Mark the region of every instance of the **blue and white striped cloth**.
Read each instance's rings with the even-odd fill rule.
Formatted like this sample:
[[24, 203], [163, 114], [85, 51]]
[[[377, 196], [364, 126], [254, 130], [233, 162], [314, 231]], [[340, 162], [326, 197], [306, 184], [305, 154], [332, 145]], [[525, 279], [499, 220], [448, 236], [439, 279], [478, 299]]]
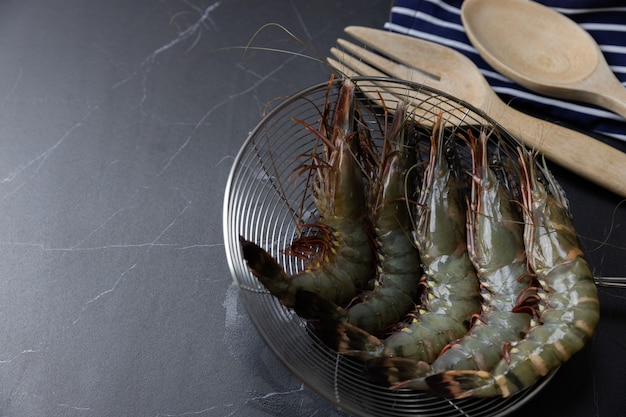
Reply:
[[[409, 35], [448, 46], [466, 55], [477, 65], [497, 94], [514, 108], [545, 119], [587, 131], [593, 131], [626, 141], [626, 120], [612, 112], [590, 105], [547, 97], [524, 88], [498, 73], [483, 60], [467, 38], [460, 16], [460, 8], [463, 0], [395, 0], [391, 12], [389, 20], [385, 25], [386, 30]], [[622, 84], [626, 84], [626, 7], [623, 0], [540, 0], [537, 2], [553, 8], [581, 25], [597, 42], [611, 68]]]

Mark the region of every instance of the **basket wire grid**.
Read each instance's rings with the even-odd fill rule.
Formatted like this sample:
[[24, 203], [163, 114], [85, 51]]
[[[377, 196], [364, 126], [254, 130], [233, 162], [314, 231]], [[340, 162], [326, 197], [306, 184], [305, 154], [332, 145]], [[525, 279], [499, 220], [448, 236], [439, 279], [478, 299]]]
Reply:
[[[304, 127], [303, 122], [317, 128], [325, 102], [336, 102], [341, 79], [308, 88], [288, 98], [267, 114], [251, 133], [235, 159], [226, 187], [223, 219], [226, 254], [234, 280], [239, 287], [242, 300], [255, 326], [265, 341], [285, 366], [311, 390], [343, 410], [358, 416], [490, 417], [507, 415], [529, 400], [550, 378], [545, 378], [531, 387], [508, 398], [452, 400], [436, 397], [428, 393], [405, 390], [395, 391], [370, 383], [365, 379], [362, 365], [335, 353], [320, 341], [307, 323], [269, 294], [247, 268], [240, 249], [239, 235], [258, 244], [276, 258], [288, 274], [294, 274], [304, 267], [303, 261], [286, 255], [283, 251], [302, 232], [299, 225], [314, 221], [316, 213], [305, 178], [294, 174], [319, 143], [319, 139]], [[385, 115], [393, 110], [399, 99], [405, 101], [419, 122], [425, 125], [431, 124], [441, 114], [451, 132], [467, 130], [490, 132], [497, 140], [491, 145], [495, 151], [514, 157], [520, 144], [487, 116], [467, 104], [444, 93], [422, 85], [401, 80], [373, 77], [357, 77], [352, 80], [357, 86], [356, 102], [361, 111], [361, 123], [369, 127], [374, 143], [382, 144]], [[466, 168], [471, 164], [469, 152], [460, 146], [459, 154]]]

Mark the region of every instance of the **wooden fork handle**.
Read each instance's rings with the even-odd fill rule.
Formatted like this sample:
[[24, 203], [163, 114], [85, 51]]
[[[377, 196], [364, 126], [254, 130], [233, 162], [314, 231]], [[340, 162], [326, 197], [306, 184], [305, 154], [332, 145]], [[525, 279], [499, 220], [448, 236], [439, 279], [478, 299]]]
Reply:
[[501, 106], [496, 104], [489, 115], [528, 147], [540, 151], [551, 161], [621, 196], [626, 198], [626, 154], [589, 136], [567, 128], [527, 115], [508, 106], [502, 102]]

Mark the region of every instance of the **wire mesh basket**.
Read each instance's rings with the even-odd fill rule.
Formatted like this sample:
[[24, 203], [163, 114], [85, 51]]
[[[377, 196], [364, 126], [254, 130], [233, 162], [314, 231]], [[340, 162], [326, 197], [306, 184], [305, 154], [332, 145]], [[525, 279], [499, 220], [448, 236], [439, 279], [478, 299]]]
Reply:
[[[234, 280], [239, 287], [242, 300], [259, 333], [284, 365], [310, 389], [342, 410], [358, 416], [489, 417], [507, 415], [529, 400], [550, 378], [545, 378], [527, 389], [507, 398], [450, 400], [434, 396], [428, 393], [405, 390], [392, 390], [370, 383], [365, 377], [362, 365], [332, 351], [318, 338], [309, 325], [270, 294], [248, 270], [240, 249], [239, 235], [261, 246], [274, 256], [290, 275], [304, 268], [302, 260], [286, 255], [284, 251], [301, 232], [299, 225], [315, 220], [316, 210], [306, 183], [293, 174], [320, 141], [314, 134], [302, 126], [306, 123], [313, 126], [318, 123], [325, 103], [336, 101], [341, 80], [310, 87], [288, 98], [272, 110], [252, 131], [235, 159], [226, 188], [223, 219], [226, 254]], [[414, 115], [424, 125], [432, 124], [441, 114], [447, 129], [462, 131], [487, 131], [498, 139], [491, 144], [493, 151], [515, 157], [517, 147], [523, 146], [487, 116], [469, 105], [444, 93], [423, 85], [389, 78], [359, 77], [352, 79], [357, 87], [356, 101], [361, 110], [360, 123], [369, 126], [373, 142], [382, 144], [386, 118], [400, 100], [409, 104]], [[459, 155], [466, 167], [471, 166], [470, 154], [461, 150]], [[424, 156], [429, 151], [427, 147], [423, 149]]]

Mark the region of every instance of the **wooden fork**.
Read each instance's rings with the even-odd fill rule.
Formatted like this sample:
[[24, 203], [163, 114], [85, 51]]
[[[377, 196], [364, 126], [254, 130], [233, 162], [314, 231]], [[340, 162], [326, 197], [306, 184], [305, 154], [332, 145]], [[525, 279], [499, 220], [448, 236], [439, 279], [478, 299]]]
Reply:
[[508, 106], [496, 95], [473, 62], [463, 55], [447, 47], [408, 36], [364, 27], [351, 26], [344, 29], [347, 34], [369, 47], [379, 51], [387, 58], [342, 39], [337, 40], [339, 48], [332, 48], [331, 52], [337, 59], [328, 58], [329, 64], [344, 75], [351, 77], [360, 75], [392, 77], [412, 81], [440, 90], [466, 102], [483, 111], [527, 146], [543, 153], [547, 158], [569, 170], [621, 196], [626, 198], [626, 154], [612, 147], [579, 132], [527, 115]]

